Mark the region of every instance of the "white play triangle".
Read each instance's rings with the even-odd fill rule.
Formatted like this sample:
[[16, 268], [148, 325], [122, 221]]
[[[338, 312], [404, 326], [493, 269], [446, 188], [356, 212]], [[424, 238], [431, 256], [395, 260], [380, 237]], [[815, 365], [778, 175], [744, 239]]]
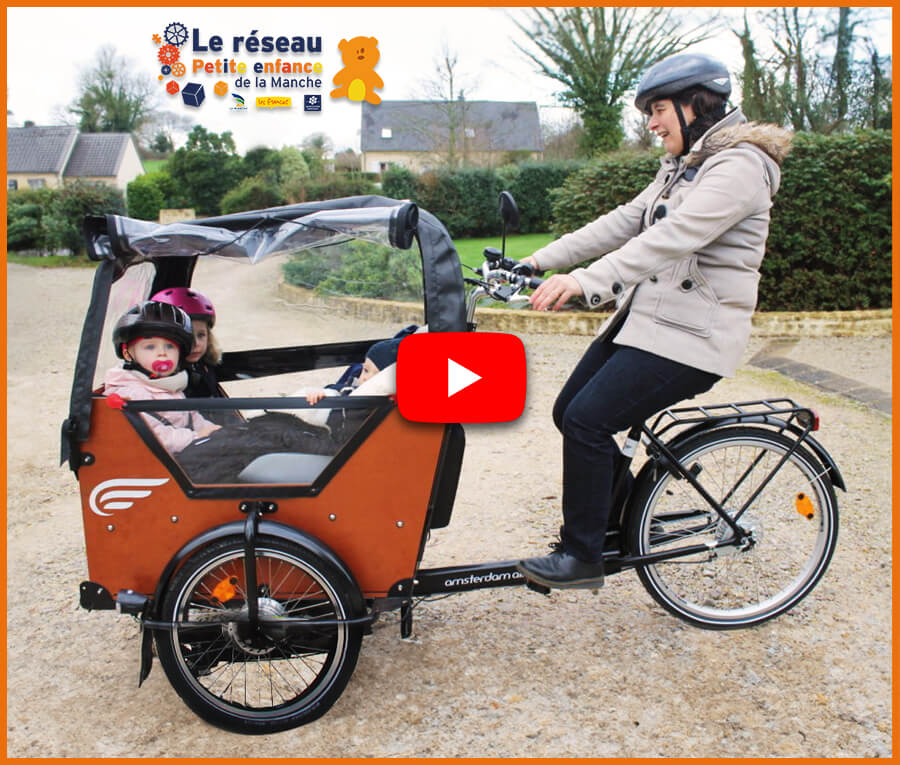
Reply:
[[452, 396], [481, 379], [481, 376], [473, 372], [467, 368], [448, 358], [448, 398]]

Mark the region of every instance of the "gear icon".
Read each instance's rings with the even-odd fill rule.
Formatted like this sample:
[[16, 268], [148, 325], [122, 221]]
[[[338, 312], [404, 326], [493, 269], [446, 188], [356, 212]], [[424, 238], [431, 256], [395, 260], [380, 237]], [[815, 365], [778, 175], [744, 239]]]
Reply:
[[161, 39], [160, 35], [156, 34], [155, 33], [152, 37], [153, 42], [158, 45], [161, 43]]
[[169, 44], [160, 47], [158, 54], [158, 58], [161, 63], [170, 65], [178, 61], [180, 53], [177, 47]]
[[172, 75], [176, 77], [182, 77], [186, 72], [186, 68], [184, 64], [180, 62], [178, 62], [172, 65], [171, 70]]
[[179, 22], [173, 22], [168, 25], [164, 31], [166, 42], [177, 47], [182, 45], [188, 40], [188, 31], [185, 25]]
[[172, 68], [168, 65], [164, 65], [161, 67], [161, 71], [162, 75], [166, 76], [170, 74], [172, 70]]

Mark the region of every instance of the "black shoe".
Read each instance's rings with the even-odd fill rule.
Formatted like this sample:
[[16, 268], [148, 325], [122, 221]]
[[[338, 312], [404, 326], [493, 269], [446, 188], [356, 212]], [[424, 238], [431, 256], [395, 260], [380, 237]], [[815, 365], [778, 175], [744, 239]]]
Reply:
[[604, 580], [603, 562], [593, 563], [584, 562], [565, 552], [557, 549], [547, 556], [518, 561], [516, 568], [529, 580], [545, 586], [563, 589], [573, 589], [578, 588], [595, 589], [603, 586]]

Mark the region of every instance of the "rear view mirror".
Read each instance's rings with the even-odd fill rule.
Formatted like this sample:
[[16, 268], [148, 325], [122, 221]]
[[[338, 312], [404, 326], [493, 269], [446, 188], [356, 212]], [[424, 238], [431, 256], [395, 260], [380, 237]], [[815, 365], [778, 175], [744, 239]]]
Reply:
[[499, 203], [500, 215], [505, 227], [514, 231], [518, 230], [520, 223], [520, 212], [516, 203], [512, 195], [507, 191], [501, 191], [499, 197]]

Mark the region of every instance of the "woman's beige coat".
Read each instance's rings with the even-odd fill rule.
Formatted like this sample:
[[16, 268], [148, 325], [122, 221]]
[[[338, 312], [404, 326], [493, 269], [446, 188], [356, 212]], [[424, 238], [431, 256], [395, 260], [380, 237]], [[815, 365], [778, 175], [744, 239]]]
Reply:
[[597, 257], [591, 265], [570, 272], [582, 287], [587, 304], [594, 308], [616, 298], [619, 309], [600, 330], [601, 337], [616, 331], [615, 343], [642, 349], [721, 376], [733, 376], [748, 341], [769, 224], [769, 211], [780, 182], [779, 166], [790, 147], [790, 133], [776, 126], [749, 123], [736, 108], [708, 131], [684, 158], [664, 157], [656, 178], [637, 198], [533, 253], [540, 269], [560, 269]]

